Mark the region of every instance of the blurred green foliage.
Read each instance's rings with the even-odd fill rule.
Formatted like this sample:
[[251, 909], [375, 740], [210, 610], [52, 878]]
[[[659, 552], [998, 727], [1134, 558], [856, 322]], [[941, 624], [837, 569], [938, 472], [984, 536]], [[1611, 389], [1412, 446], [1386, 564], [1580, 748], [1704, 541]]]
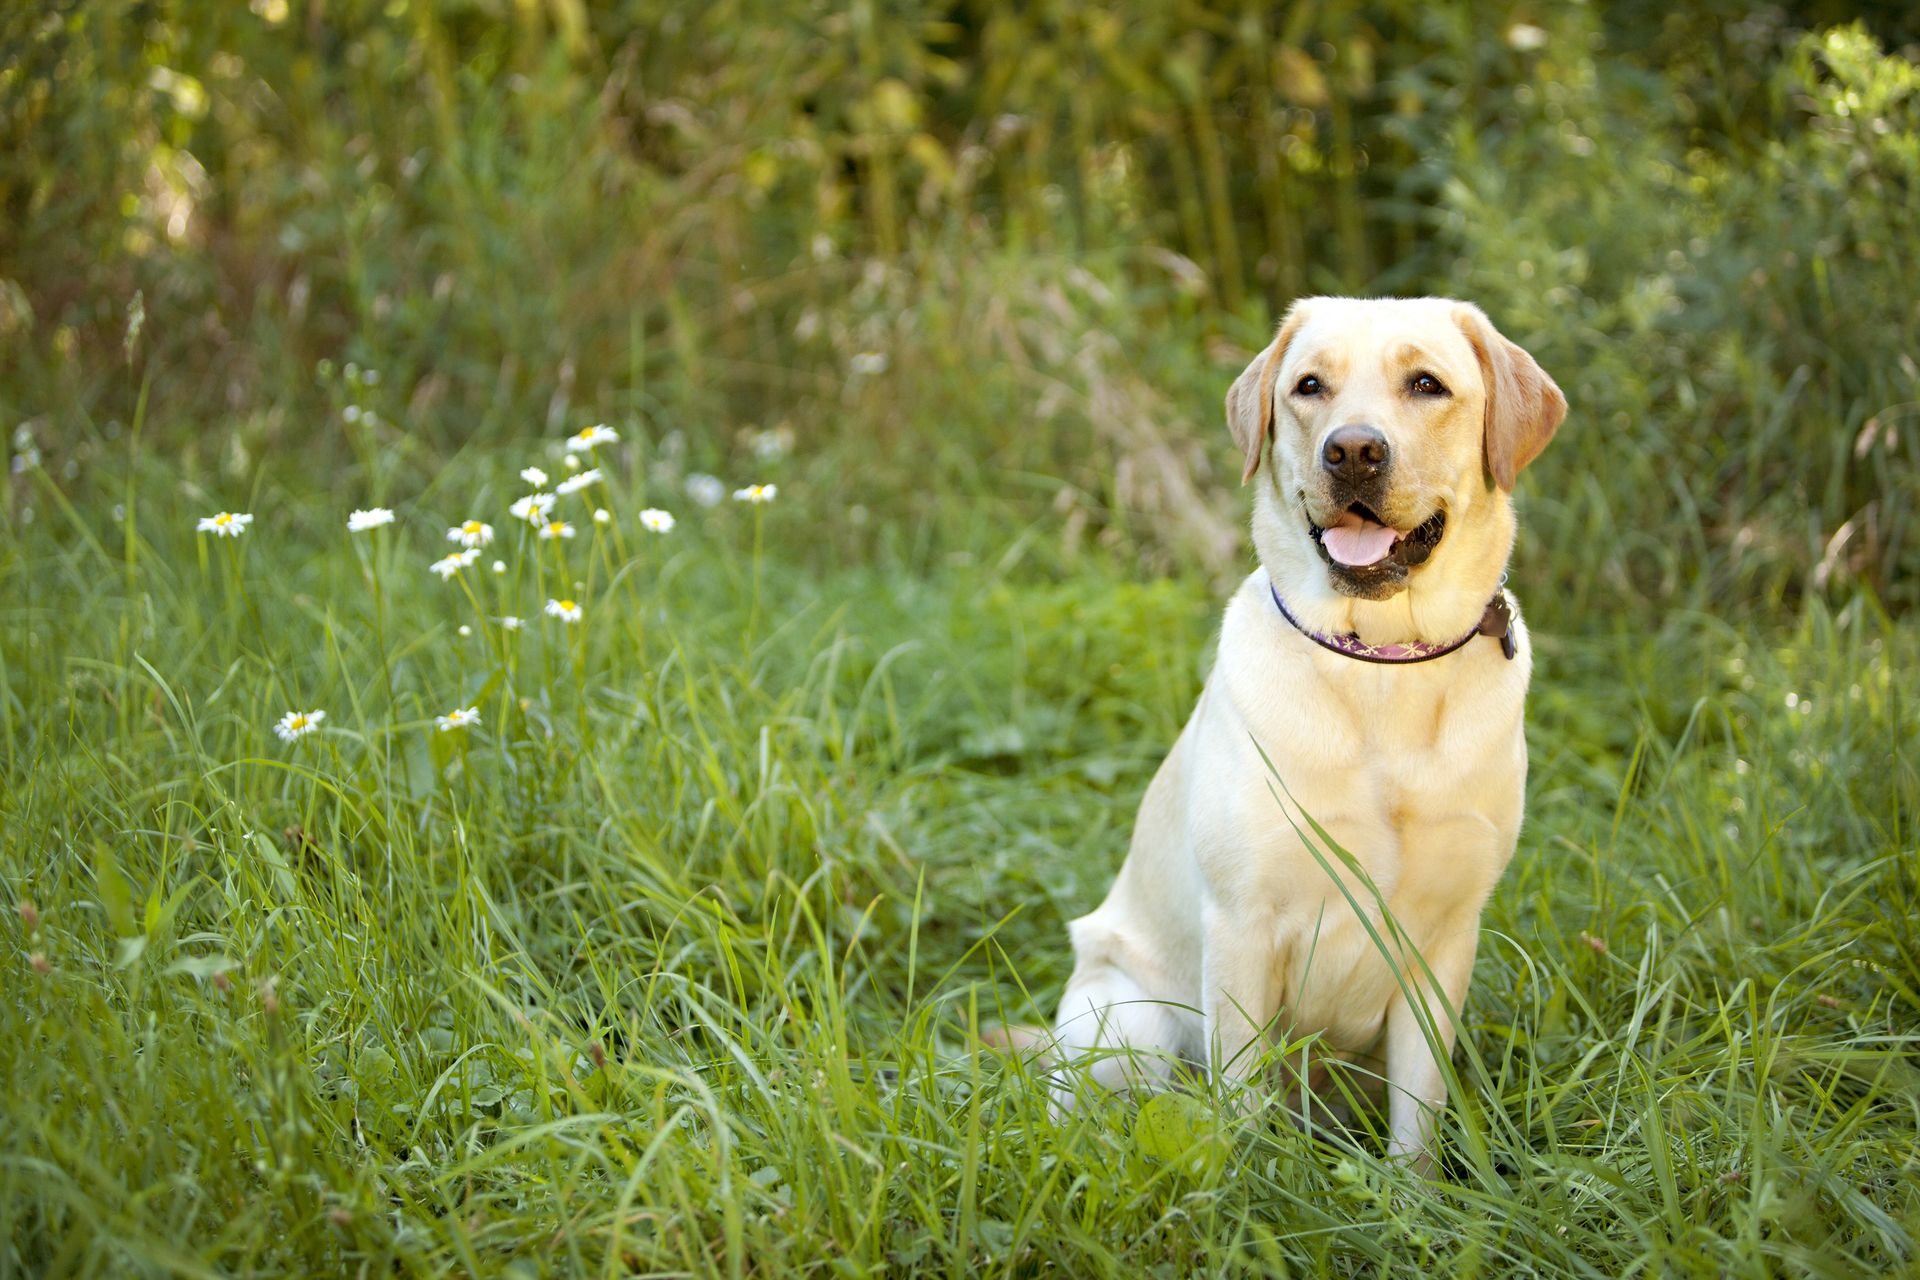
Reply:
[[1303, 292], [1445, 292], [1475, 298], [1560, 377], [1575, 413], [1533, 484], [1526, 576], [1552, 586], [1557, 626], [1650, 603], [1757, 607], [1864, 582], [1897, 609], [1916, 601], [1916, 185], [1920, 104], [1912, 62], [1884, 46], [1917, 36], [1903, 7], [1866, 11], [1873, 27], [1818, 29], [1832, 6], [1542, 6], [1184, 3], [1127, 10], [1084, 3], [622, 4], [98, 0], [0, 15], [0, 413], [56, 458], [129, 413], [144, 379], [127, 376], [126, 307], [143, 297], [152, 439], [243, 474], [274, 459], [349, 458], [322, 363], [358, 360], [387, 374], [385, 445], [435, 459], [466, 442], [610, 419], [652, 443], [661, 467], [721, 469], [767, 428], [787, 432], [844, 499], [884, 518], [824, 537], [821, 554], [862, 553], [887, 540], [910, 559], [973, 548], [1002, 515], [1050, 524], [1040, 551], [1104, 540], [1156, 568], [1195, 561], [1219, 572], [1239, 556], [1215, 407], [1222, 386], [1287, 301]]

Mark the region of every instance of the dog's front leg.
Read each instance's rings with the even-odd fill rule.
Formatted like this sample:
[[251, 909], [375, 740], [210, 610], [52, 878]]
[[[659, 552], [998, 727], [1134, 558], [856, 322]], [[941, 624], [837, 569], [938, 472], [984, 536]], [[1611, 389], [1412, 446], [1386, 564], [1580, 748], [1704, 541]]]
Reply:
[[[1389, 1096], [1389, 1159], [1410, 1159], [1422, 1174], [1431, 1170], [1435, 1116], [1446, 1100], [1445, 1063], [1453, 1049], [1477, 948], [1478, 914], [1444, 929], [1424, 954], [1425, 968], [1416, 959], [1409, 963], [1402, 990], [1393, 995], [1386, 1016], [1386, 1068]], [[1444, 1001], [1433, 995], [1436, 982]]]
[[1209, 902], [1203, 910], [1203, 977], [1202, 1012], [1211, 1073], [1218, 1085], [1246, 1085], [1260, 1062], [1265, 1035], [1278, 1009], [1278, 987], [1274, 964], [1275, 931], [1272, 922], [1246, 910]]

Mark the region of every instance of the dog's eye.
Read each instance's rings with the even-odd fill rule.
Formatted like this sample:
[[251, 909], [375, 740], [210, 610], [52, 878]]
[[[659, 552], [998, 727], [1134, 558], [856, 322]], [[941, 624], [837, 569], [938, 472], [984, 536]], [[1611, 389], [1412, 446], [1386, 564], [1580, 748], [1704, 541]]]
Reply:
[[1428, 396], [1444, 396], [1449, 394], [1448, 389], [1432, 373], [1420, 372], [1413, 377], [1410, 383], [1410, 390], [1419, 395]]
[[1309, 374], [1300, 378], [1294, 389], [1294, 394], [1306, 397], [1316, 396], [1323, 390], [1323, 384], [1316, 376]]

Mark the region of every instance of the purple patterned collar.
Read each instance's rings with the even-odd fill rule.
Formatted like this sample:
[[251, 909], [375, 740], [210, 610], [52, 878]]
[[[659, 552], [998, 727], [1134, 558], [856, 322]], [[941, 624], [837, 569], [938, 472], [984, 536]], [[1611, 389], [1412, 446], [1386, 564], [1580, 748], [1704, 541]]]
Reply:
[[1308, 629], [1290, 611], [1274, 585], [1270, 582], [1270, 593], [1282, 617], [1309, 640], [1326, 649], [1350, 658], [1381, 664], [1406, 664], [1430, 661], [1461, 649], [1478, 636], [1485, 635], [1499, 639], [1504, 657], [1511, 661], [1517, 650], [1512, 628], [1512, 612], [1504, 589], [1497, 590], [1475, 628], [1452, 642], [1434, 643], [1419, 641], [1381, 645], [1369, 644], [1354, 634], [1330, 636]]

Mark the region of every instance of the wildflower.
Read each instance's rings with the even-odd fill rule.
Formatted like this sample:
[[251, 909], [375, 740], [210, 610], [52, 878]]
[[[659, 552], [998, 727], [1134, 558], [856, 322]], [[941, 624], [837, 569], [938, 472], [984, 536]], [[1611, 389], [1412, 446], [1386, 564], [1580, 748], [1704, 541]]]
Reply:
[[436, 727], [441, 732], [447, 732], [479, 724], [481, 716], [476, 705], [463, 708], [458, 708], [447, 714], [436, 717]]
[[21, 900], [17, 905], [17, 910], [26, 931], [30, 934], [38, 929], [40, 921], [39, 913], [33, 903], [29, 900]]
[[887, 369], [889, 362], [888, 356], [882, 352], [867, 352], [853, 356], [849, 362], [851, 372], [857, 375], [878, 375]]
[[541, 522], [557, 501], [554, 495], [542, 492], [537, 492], [519, 499], [510, 508], [510, 514], [520, 519], [535, 523]]
[[1505, 34], [1506, 41], [1511, 49], [1522, 52], [1530, 52], [1540, 49], [1548, 43], [1549, 35], [1547, 31], [1535, 25], [1523, 23], [1515, 23], [1508, 28]]
[[326, 714], [324, 710], [317, 709], [304, 712], [288, 711], [274, 726], [275, 733], [285, 742], [292, 742], [313, 732], [325, 718]]
[[751, 447], [755, 457], [762, 461], [775, 461], [791, 453], [794, 442], [794, 432], [791, 426], [783, 424], [774, 428], [753, 433], [749, 437]]
[[572, 472], [580, 470], [583, 464], [577, 454], [569, 453], [562, 457], [562, 465], [567, 471]]
[[596, 524], [604, 526], [611, 523], [611, 514], [606, 508], [597, 508], [593, 513], [593, 519]]
[[602, 479], [602, 474], [598, 468], [591, 468], [565, 479], [555, 487], [558, 494], [569, 495], [598, 482]]
[[732, 495], [735, 501], [743, 501], [755, 504], [762, 504], [770, 502], [777, 496], [777, 485], [769, 483], [751, 485], [735, 490]]
[[51, 970], [50, 962], [43, 951], [34, 951], [29, 957], [29, 963], [36, 973], [42, 976], [47, 976]]
[[640, 513], [640, 524], [648, 531], [660, 534], [670, 533], [675, 524], [675, 516], [664, 510], [649, 507]]
[[583, 618], [583, 609], [572, 599], [549, 599], [544, 610], [549, 616], [556, 617], [569, 624], [578, 623]]
[[727, 493], [724, 483], [717, 477], [702, 473], [695, 473], [688, 476], [685, 482], [685, 490], [690, 499], [701, 507], [712, 507], [721, 502]]
[[502, 629], [509, 632], [515, 632], [520, 630], [524, 624], [522, 619], [516, 616], [502, 616], [499, 620]]
[[211, 533], [223, 537], [237, 537], [244, 533], [253, 520], [252, 514], [242, 513], [221, 512], [212, 516], [200, 518], [197, 525], [197, 532]]
[[491, 569], [494, 574], [499, 575], [504, 574], [507, 569], [505, 562], [500, 560], [496, 560], [492, 562]]
[[617, 432], [603, 424], [597, 424], [577, 432], [566, 440], [566, 449], [570, 452], [585, 452], [603, 444], [611, 444], [617, 442], [619, 437]]
[[563, 539], [572, 539], [575, 535], [575, 531], [570, 524], [562, 520], [556, 520], [548, 523], [540, 529], [539, 536], [542, 540]]
[[487, 546], [493, 541], [494, 533], [491, 526], [476, 519], [469, 519], [449, 529], [446, 538], [466, 548], [475, 548]]
[[354, 424], [359, 422], [362, 416], [362, 411], [359, 406], [349, 404], [342, 409], [342, 419], [349, 424]]
[[383, 508], [351, 511], [347, 524], [349, 532], [360, 532], [367, 531], [394, 523], [395, 517], [393, 510]]
[[546, 486], [549, 477], [545, 471], [534, 465], [521, 469], [520, 477], [528, 483], [534, 485], [536, 489], [542, 489]]
[[463, 624], [457, 628], [457, 635], [463, 638], [470, 637], [472, 633], [471, 625]]
[[478, 557], [478, 549], [469, 549], [462, 551], [454, 552], [430, 564], [430, 570], [448, 581], [463, 568], [473, 564]]

